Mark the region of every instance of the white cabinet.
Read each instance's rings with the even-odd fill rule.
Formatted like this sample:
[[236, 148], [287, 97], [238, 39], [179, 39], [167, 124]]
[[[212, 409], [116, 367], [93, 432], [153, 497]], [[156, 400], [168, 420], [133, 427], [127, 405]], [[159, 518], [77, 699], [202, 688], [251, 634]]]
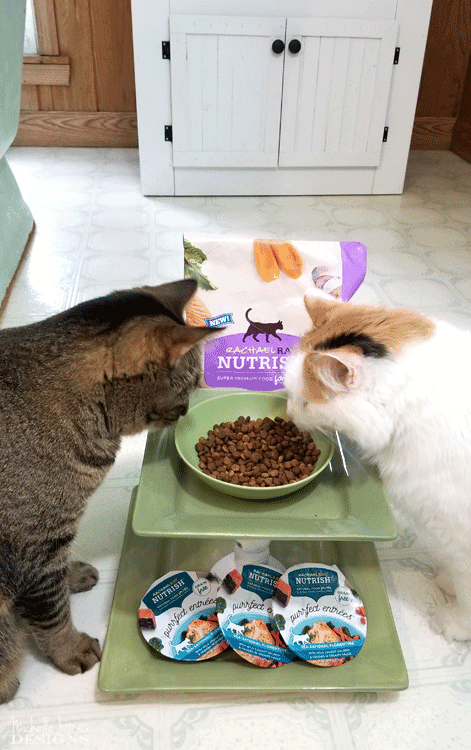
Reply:
[[272, 52], [272, 41], [285, 37], [285, 18], [241, 17], [171, 16], [170, 23], [172, 128], [173, 138], [173, 167], [276, 167], [278, 163], [279, 137], [283, 71], [283, 55]]
[[[397, 23], [391, 23], [343, 19], [316, 19], [296, 18], [287, 20], [287, 47], [285, 61], [279, 163], [283, 167], [346, 167], [377, 166], [380, 161], [397, 37]], [[301, 50], [293, 55], [289, 50], [289, 45], [293, 40], [298, 41]]]
[[[143, 193], [158, 195], [235, 195], [306, 194], [398, 192], [402, 190], [424, 50], [431, 0], [385, 0], [379, 5], [368, 0], [353, 2], [325, 0], [272, 0], [226, 0], [222, 9], [211, 0], [133, 0], [133, 24], [141, 172]], [[161, 41], [169, 41], [170, 59], [161, 59]]]

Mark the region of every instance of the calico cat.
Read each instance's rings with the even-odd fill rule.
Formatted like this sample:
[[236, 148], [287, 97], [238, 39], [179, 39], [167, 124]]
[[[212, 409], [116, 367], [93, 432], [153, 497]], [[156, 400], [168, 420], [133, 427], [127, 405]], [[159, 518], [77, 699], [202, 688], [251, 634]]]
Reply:
[[249, 308], [244, 315], [249, 323], [249, 326], [243, 338], [243, 343], [248, 336], [252, 336], [257, 343], [258, 341], [257, 335], [261, 334], [266, 336], [266, 342], [269, 343], [269, 335], [274, 336], [281, 341], [281, 339], [275, 331], [284, 329], [281, 319], [276, 323], [264, 323], [252, 321], [247, 314], [253, 309]]
[[201, 373], [198, 345], [212, 330], [187, 326], [182, 318], [184, 309], [196, 290], [196, 282], [189, 279], [157, 286], [118, 292], [82, 304], [48, 319], [23, 327], [0, 331], [0, 702], [11, 700], [18, 686], [17, 672], [22, 653], [22, 637], [18, 615], [31, 631], [42, 650], [60, 670], [73, 675], [89, 670], [100, 658], [99, 641], [76, 630], [71, 622], [69, 593], [91, 589], [99, 577], [96, 569], [82, 562], [69, 562], [70, 547], [88, 498], [100, 484], [115, 459], [122, 437], [150, 427], [170, 425], [187, 411], [190, 393], [198, 387]]
[[303, 429], [323, 428], [340, 431], [358, 443], [368, 458], [377, 464], [388, 495], [414, 522], [423, 538], [451, 575], [451, 581], [442, 576], [440, 587], [457, 595], [455, 603], [443, 606], [435, 616], [434, 627], [450, 639], [467, 640], [471, 638], [471, 407], [469, 366], [471, 347], [471, 335], [443, 322], [436, 322], [414, 311], [339, 302], [323, 292], [310, 290], [304, 300], [313, 325], [287, 363], [285, 377], [289, 416]]

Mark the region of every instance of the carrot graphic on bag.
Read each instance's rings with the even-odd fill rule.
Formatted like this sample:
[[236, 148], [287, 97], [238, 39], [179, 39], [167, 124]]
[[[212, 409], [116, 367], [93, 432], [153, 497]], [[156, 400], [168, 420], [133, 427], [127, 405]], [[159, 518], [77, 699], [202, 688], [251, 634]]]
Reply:
[[263, 280], [267, 282], [279, 277], [280, 273], [279, 267], [271, 246], [271, 241], [263, 240], [254, 240], [254, 255], [255, 263], [258, 273]]
[[303, 269], [303, 262], [301, 256], [291, 243], [279, 240], [254, 240], [254, 255], [256, 267], [259, 274], [262, 279], [267, 282], [279, 277], [280, 273], [280, 269], [291, 278], [296, 279], [301, 276]]
[[186, 315], [186, 321], [189, 326], [202, 327], [206, 326], [206, 319], [210, 319], [212, 316], [210, 312], [196, 294], [193, 297], [187, 305], [185, 309]]
[[301, 256], [291, 243], [287, 242], [274, 242], [272, 245], [272, 249], [279, 265], [282, 271], [291, 278], [296, 279], [300, 277], [303, 271], [303, 262]]

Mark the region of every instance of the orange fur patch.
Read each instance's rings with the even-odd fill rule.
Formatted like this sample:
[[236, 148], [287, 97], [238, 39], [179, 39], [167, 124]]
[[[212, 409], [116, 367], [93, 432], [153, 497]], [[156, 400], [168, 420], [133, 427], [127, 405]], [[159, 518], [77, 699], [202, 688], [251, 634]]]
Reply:
[[325, 385], [318, 376], [315, 361], [313, 363], [311, 356], [307, 355], [303, 361], [303, 380], [305, 397], [310, 401], [315, 402], [322, 402], [328, 400], [332, 392]]
[[406, 309], [343, 303], [328, 300], [307, 295], [305, 299], [306, 306], [315, 326], [303, 338], [300, 344], [302, 350], [311, 350], [326, 340], [345, 334], [365, 334], [373, 340], [385, 346], [388, 352], [392, 354], [397, 354], [408, 344], [415, 340], [426, 339], [433, 335], [435, 327], [433, 322], [418, 312]]

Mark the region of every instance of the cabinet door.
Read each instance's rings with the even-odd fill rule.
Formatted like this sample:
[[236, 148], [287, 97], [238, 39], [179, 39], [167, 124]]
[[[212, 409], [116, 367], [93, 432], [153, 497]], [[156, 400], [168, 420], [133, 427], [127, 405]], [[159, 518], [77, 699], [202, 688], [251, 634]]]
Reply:
[[[398, 25], [394, 22], [380, 22], [344, 19], [320, 19], [295, 18], [287, 20], [287, 29], [279, 165], [286, 167], [373, 167], [379, 164], [387, 111]], [[288, 50], [289, 41], [298, 39], [302, 47], [296, 55]]]
[[280, 114], [284, 55], [272, 52], [272, 44], [275, 39], [285, 40], [286, 18], [277, 18], [170, 15], [171, 83], [171, 93], [174, 167], [277, 167], [278, 158]]

